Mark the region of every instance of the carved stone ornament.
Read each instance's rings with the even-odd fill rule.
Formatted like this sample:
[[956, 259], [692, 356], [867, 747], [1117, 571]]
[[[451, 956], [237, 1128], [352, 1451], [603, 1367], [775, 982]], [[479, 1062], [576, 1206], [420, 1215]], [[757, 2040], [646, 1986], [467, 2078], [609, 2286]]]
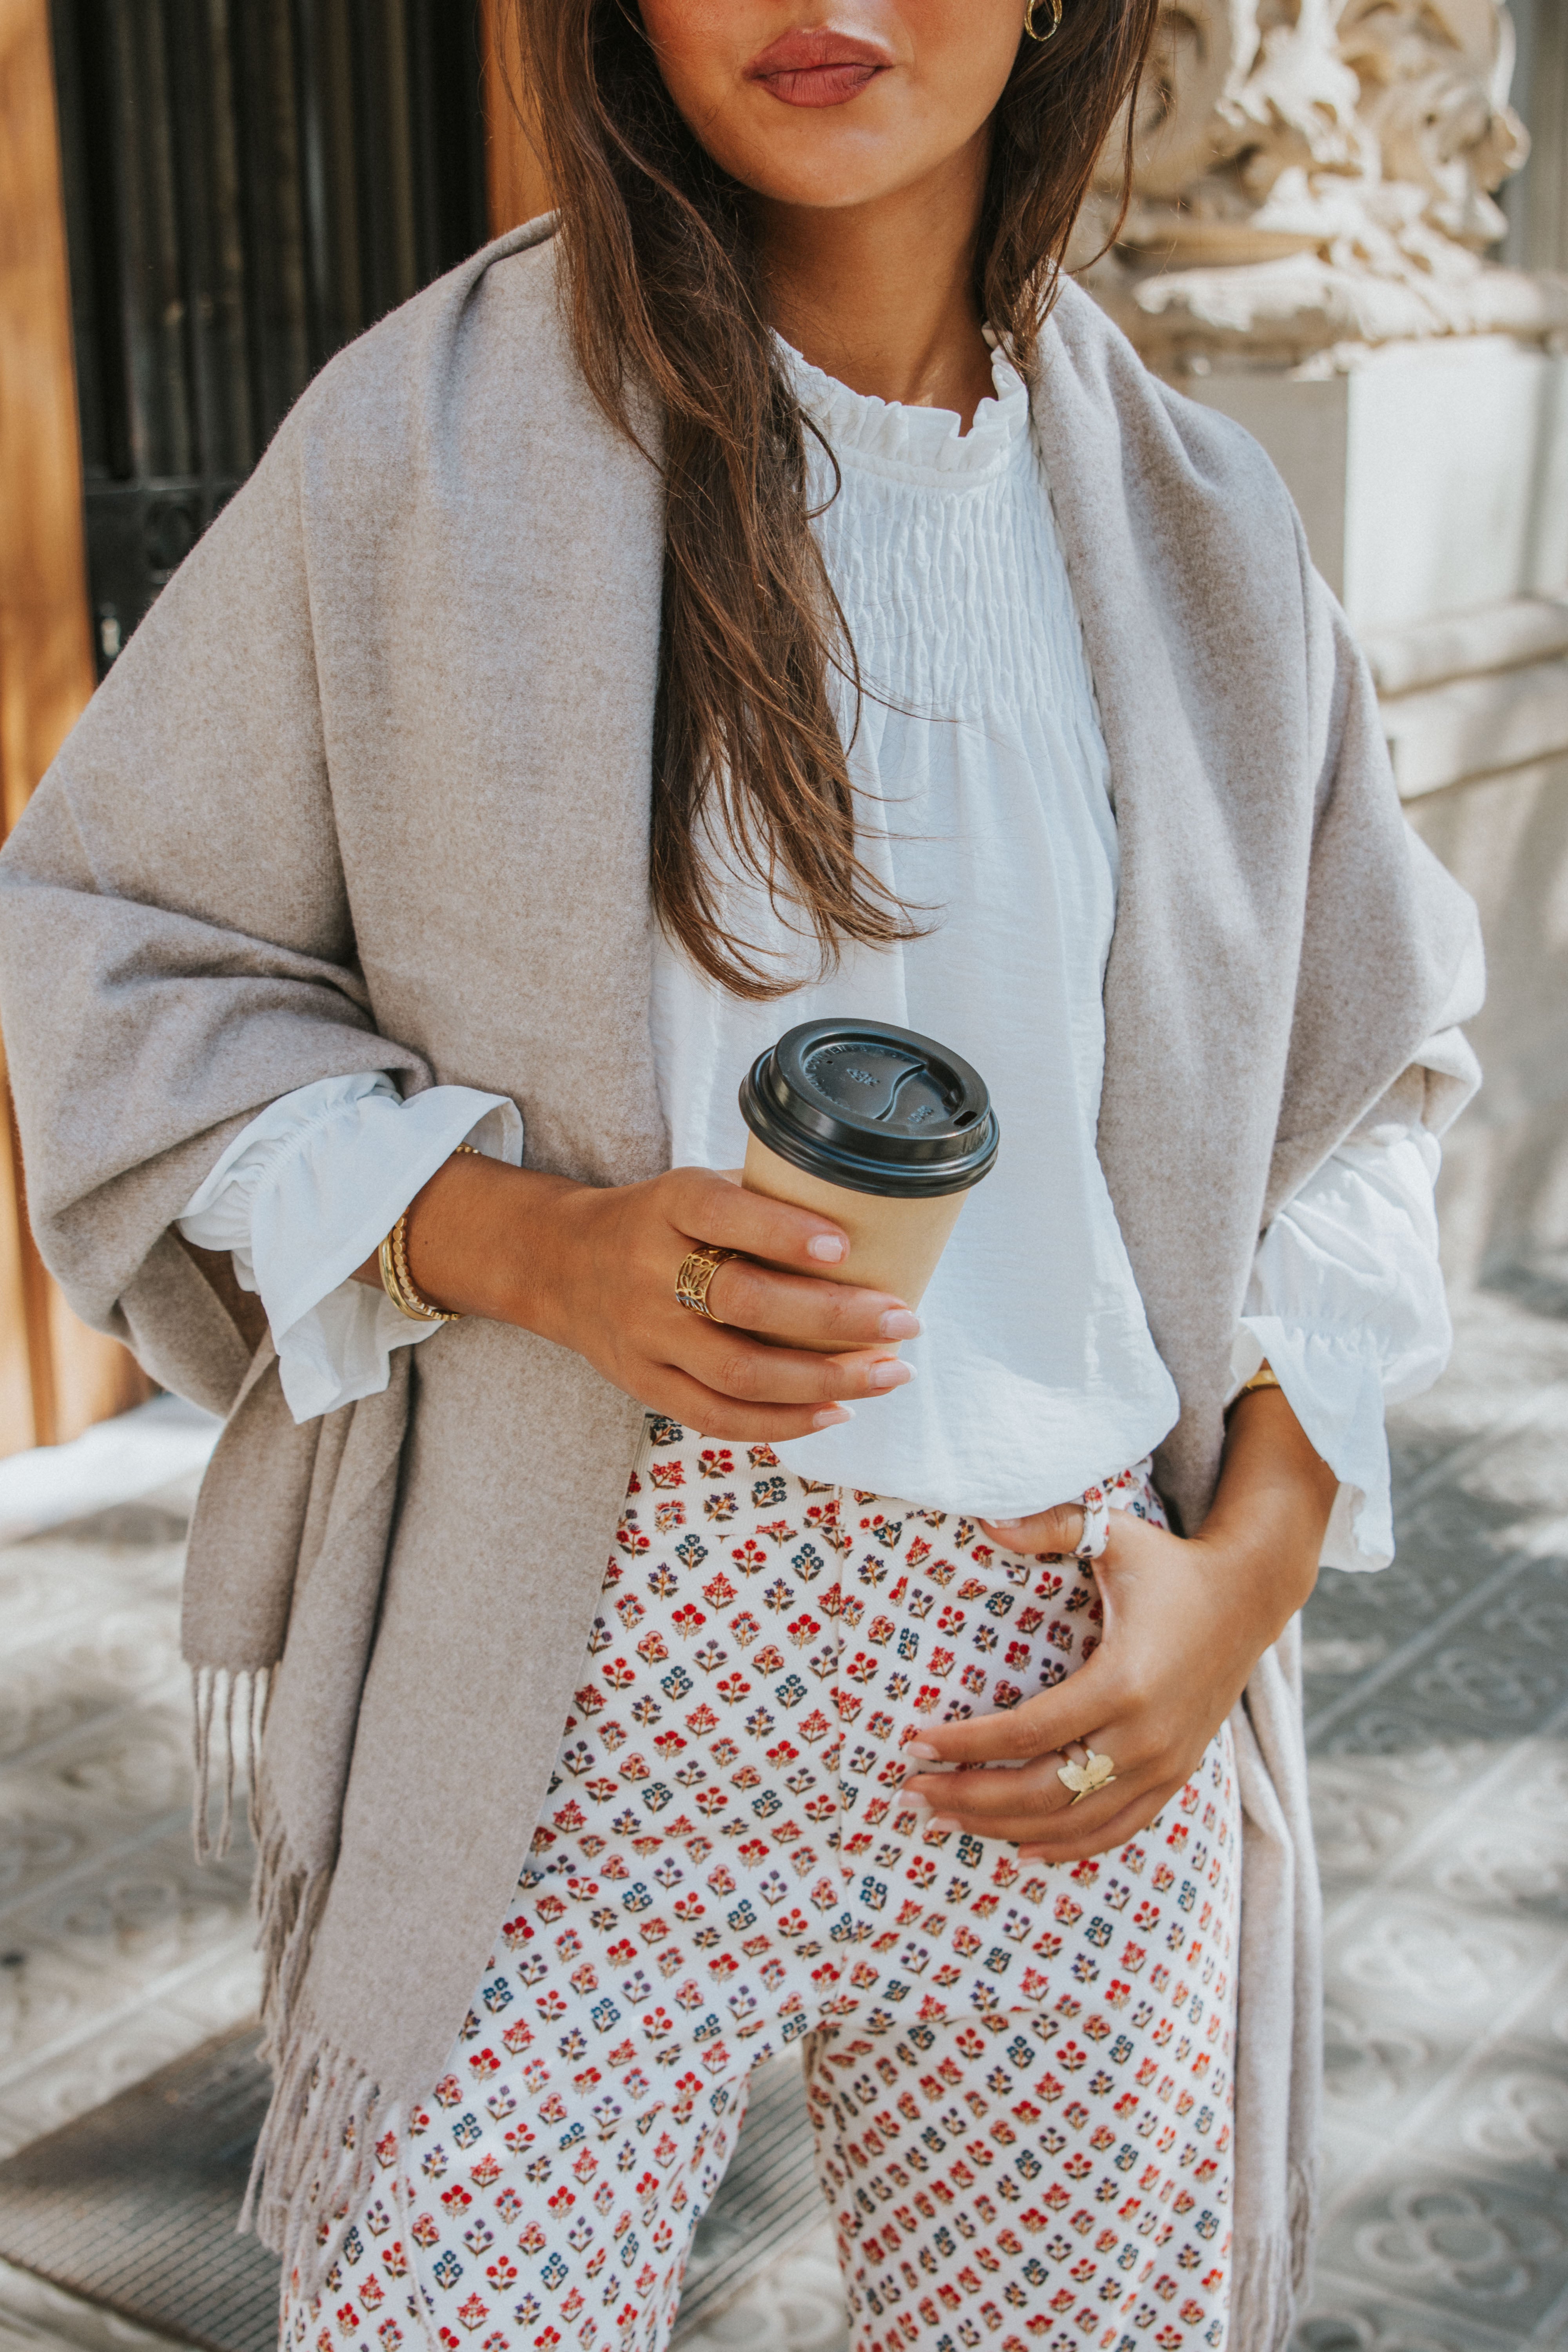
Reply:
[[[1090, 266], [1084, 280], [1157, 365], [1231, 348], [1262, 363], [1295, 364], [1340, 345], [1498, 331], [1539, 337], [1568, 326], [1568, 280], [1502, 268], [1481, 258], [1507, 226], [1492, 193], [1526, 158], [1529, 136], [1507, 100], [1514, 53], [1512, 25], [1498, 0], [1165, 0], [1134, 122], [1134, 199], [1114, 251]], [[1120, 195], [1121, 134], [1112, 138], [1074, 245], [1073, 261], [1086, 260], [1110, 233]]]

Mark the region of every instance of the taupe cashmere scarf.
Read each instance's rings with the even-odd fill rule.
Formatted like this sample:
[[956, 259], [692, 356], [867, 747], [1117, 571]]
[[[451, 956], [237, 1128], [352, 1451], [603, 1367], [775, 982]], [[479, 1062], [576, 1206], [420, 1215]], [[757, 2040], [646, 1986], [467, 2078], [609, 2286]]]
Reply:
[[[468, 1320], [397, 1356], [387, 1391], [296, 1429], [274, 1370], [169, 1228], [222, 1149], [262, 1105], [309, 1081], [369, 1068], [509, 1095], [525, 1118], [528, 1164], [600, 1184], [646, 1178], [667, 1164], [649, 1047], [648, 817], [662, 551], [659, 478], [589, 398], [559, 317], [550, 222], [503, 238], [371, 331], [324, 371], [129, 644], [18, 825], [0, 865], [0, 985], [36, 1230], [47, 1261], [86, 1320], [129, 1340], [153, 1377], [228, 1416], [193, 1525], [184, 1636], [207, 1712], [268, 1705], [257, 1798], [274, 2101], [259, 2158], [258, 2217], [268, 2241], [320, 2279], [302, 2190], [321, 2136], [352, 2121], [363, 2168], [380, 2124], [436, 2080], [527, 1853], [575, 1683], [641, 1414], [577, 1357], [516, 1328]], [[1100, 1153], [1151, 1324], [1183, 1403], [1157, 1471], [1184, 1525], [1201, 1522], [1217, 1471], [1230, 1339], [1259, 1231], [1275, 1209], [1393, 1089], [1440, 1128], [1470, 1083], [1465, 1046], [1449, 1030], [1479, 1000], [1473, 910], [1402, 824], [1367, 678], [1274, 471], [1244, 432], [1155, 383], [1089, 299], [1067, 285], [1045, 340], [1035, 406], [1110, 750], [1123, 875], [1110, 970]], [[1237, 2346], [1281, 2342], [1310, 2210], [1316, 2093], [1316, 1909], [1290, 1644], [1263, 1660], [1237, 1719], [1247, 1811], [1238, 2093]]]

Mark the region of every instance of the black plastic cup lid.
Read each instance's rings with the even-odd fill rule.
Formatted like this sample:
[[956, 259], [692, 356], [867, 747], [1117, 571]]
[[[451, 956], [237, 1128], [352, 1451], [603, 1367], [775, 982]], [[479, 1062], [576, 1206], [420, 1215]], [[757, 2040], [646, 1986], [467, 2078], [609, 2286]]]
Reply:
[[780, 1158], [831, 1184], [888, 1197], [932, 1198], [969, 1189], [988, 1173], [996, 1157], [1000, 1134], [984, 1082], [969, 1063], [931, 1039], [885, 1023], [847, 1019], [810, 1022], [789, 1032], [756, 1061], [742, 1083], [739, 1104], [748, 1129]]

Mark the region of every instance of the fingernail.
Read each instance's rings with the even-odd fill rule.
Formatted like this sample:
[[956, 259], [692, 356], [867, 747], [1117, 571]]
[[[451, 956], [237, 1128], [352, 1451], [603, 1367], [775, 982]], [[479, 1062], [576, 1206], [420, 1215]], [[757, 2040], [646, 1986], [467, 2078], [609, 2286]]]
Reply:
[[927, 1832], [952, 1833], [961, 1832], [962, 1825], [958, 1821], [933, 1814], [926, 1824]]
[[847, 1407], [839, 1405], [822, 1410], [813, 1417], [813, 1429], [822, 1430], [851, 1421], [854, 1417], [852, 1411]]
[[987, 1523], [993, 1530], [1000, 1534], [1011, 1533], [1019, 1530], [1025, 1523], [1020, 1518], [995, 1518]]
[[914, 1376], [914, 1368], [898, 1359], [886, 1359], [877, 1362], [869, 1369], [868, 1384], [874, 1390], [887, 1391], [908, 1383]]
[[847, 1254], [847, 1244], [840, 1238], [826, 1234], [819, 1234], [811, 1238], [807, 1245], [807, 1255], [823, 1263], [841, 1263]]
[[890, 1340], [900, 1340], [912, 1339], [920, 1335], [921, 1328], [919, 1318], [908, 1309], [900, 1308], [885, 1313], [880, 1319], [879, 1329], [880, 1338]]
[[922, 1812], [930, 1812], [931, 1809], [929, 1800], [921, 1792], [906, 1788], [900, 1791], [900, 1802], [907, 1807], [913, 1807]]
[[940, 1761], [939, 1751], [928, 1742], [916, 1739], [906, 1743], [901, 1752], [904, 1756], [924, 1761]]

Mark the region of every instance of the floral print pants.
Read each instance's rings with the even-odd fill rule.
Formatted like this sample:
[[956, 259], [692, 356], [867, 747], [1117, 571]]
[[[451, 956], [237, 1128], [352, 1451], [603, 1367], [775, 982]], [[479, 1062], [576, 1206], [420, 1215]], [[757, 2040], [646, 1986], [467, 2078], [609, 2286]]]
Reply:
[[[795, 1477], [767, 1447], [712, 1444], [650, 1417], [531, 1858], [441, 2079], [375, 2151], [380, 2182], [352, 2214], [321, 2205], [341, 2238], [320, 2299], [285, 2282], [282, 2343], [317, 2352], [397, 2352], [404, 2344], [505, 2352], [663, 2352], [692, 2234], [736, 2146], [751, 2067], [800, 2042], [821, 2181], [835, 2221], [856, 2351], [1215, 2352], [1226, 2342], [1240, 1813], [1228, 1732], [1151, 1828], [1111, 1856], [1056, 1868], [1024, 1863], [1008, 1843], [930, 1831], [900, 1799], [902, 1746], [927, 1722], [997, 1710], [1058, 1681], [1093, 1652], [1101, 1619], [1092, 1571], [1077, 1559], [1024, 1559], [984, 1542], [974, 1521]], [[1089, 1496], [1161, 1519], [1144, 1465]]]

